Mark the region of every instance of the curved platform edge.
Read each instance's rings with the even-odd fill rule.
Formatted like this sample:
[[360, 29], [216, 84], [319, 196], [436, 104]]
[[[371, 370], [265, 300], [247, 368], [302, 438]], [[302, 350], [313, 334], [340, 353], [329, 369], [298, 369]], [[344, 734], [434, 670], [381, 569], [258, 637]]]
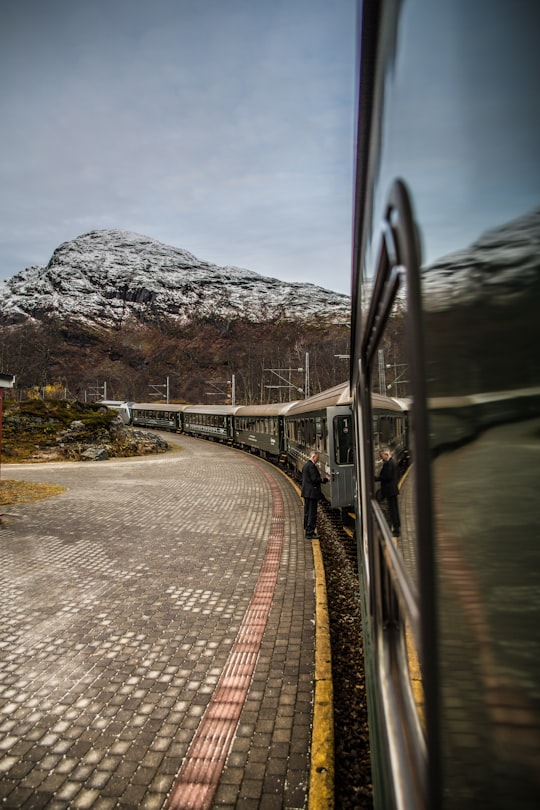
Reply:
[[[313, 539], [312, 544], [314, 563], [316, 612], [315, 641], [315, 668], [314, 677], [315, 685], [308, 798], [308, 810], [334, 810], [334, 729], [333, 688], [329, 617], [325, 573], [323, 559], [319, 540]], [[300, 489], [284, 472], [280, 470], [297, 492], [300, 498]]]
[[312, 540], [315, 574], [316, 605], [315, 654], [315, 687], [311, 755], [310, 777], [308, 806], [309, 810], [331, 810], [334, 806], [334, 739], [333, 690], [329, 620], [324, 565], [319, 540]]

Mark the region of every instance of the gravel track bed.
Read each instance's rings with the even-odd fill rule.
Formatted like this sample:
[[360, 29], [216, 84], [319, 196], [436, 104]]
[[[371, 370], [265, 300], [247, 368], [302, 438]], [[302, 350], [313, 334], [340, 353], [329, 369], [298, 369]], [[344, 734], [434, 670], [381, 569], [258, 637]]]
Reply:
[[368, 734], [359, 586], [355, 541], [348, 537], [331, 513], [319, 508], [318, 526], [326, 579], [330, 627], [334, 697], [335, 767], [335, 806], [337, 810], [372, 810], [373, 806], [369, 740]]

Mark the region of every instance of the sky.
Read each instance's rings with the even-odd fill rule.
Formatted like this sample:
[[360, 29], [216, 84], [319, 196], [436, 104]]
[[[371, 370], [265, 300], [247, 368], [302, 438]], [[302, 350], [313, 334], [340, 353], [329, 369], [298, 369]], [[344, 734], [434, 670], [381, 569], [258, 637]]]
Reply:
[[310, 282], [338, 292], [350, 294], [353, 187], [357, 0], [95, 0], [0, 0], [0, 281], [30, 266], [46, 264], [57, 245], [97, 228], [133, 231], [187, 251], [216, 264], [237, 266], [286, 281]]

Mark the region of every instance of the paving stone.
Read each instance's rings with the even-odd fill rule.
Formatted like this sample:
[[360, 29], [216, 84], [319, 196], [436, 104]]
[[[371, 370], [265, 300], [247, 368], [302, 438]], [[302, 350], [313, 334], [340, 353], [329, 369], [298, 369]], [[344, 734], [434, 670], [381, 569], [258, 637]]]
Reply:
[[273, 531], [272, 502], [275, 490], [283, 504], [283, 549], [271, 605], [251, 682], [214, 801], [216, 807], [294, 810], [307, 805], [311, 711], [313, 695], [314, 599], [312, 547], [302, 539], [301, 501], [280, 472], [258, 460], [217, 444], [181, 437], [170, 437], [183, 446], [182, 452], [153, 458], [39, 465], [9, 465], [9, 478], [61, 484], [67, 488], [61, 496], [12, 508], [17, 515], [0, 527], [0, 606], [8, 619], [0, 630], [0, 796], [3, 807], [57, 810], [131, 808], [162, 808], [214, 695], [242, 628]]

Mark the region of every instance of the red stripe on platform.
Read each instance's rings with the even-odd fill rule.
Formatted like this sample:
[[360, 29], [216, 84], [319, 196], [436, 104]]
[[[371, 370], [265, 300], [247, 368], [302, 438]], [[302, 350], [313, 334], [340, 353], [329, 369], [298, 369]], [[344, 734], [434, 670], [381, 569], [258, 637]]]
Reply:
[[170, 795], [164, 806], [166, 810], [209, 810], [230, 749], [253, 675], [276, 586], [282, 550], [284, 530], [283, 503], [281, 493], [274, 479], [263, 470], [270, 486], [272, 497], [272, 513], [271, 530], [263, 563], [253, 595], [222, 673], [183, 762]]

